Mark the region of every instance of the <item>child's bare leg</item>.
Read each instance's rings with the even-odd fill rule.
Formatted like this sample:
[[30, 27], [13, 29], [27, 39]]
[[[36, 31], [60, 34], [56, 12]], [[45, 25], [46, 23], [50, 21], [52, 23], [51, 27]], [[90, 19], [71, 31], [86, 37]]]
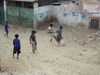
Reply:
[[8, 38], [8, 33], [6, 33], [6, 34]]
[[57, 37], [53, 35], [53, 37], [57, 42]]
[[14, 52], [13, 54], [13, 60], [14, 58]]
[[19, 59], [19, 54], [17, 54], [17, 59]]
[[60, 39], [58, 42], [58, 45], [60, 45]]
[[6, 33], [3, 35], [6, 36]]
[[60, 42], [58, 42], [58, 45], [60, 45]]
[[32, 52], [35, 53], [34, 49], [34, 45], [32, 43]]
[[5, 33], [4, 36], [6, 36], [6, 34], [8, 38], [8, 34], [9, 33]]
[[33, 53], [35, 53], [35, 50], [33, 50]]
[[52, 42], [52, 39], [50, 39], [50, 42]]

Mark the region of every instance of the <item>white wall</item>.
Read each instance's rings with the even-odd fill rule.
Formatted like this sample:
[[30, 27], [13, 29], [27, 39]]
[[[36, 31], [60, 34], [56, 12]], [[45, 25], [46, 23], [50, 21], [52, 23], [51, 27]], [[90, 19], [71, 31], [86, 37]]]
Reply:
[[[70, 3], [71, 4], [62, 4], [59, 6], [54, 6], [50, 7], [52, 8], [52, 16], [56, 17], [58, 19], [59, 23], [69, 25], [73, 25], [74, 26], [81, 22], [82, 21], [83, 23], [85, 19], [83, 19], [81, 15], [82, 15], [82, 12], [80, 12], [78, 6], [74, 4]], [[75, 15], [74, 13], [75, 11]]]
[[42, 21], [46, 18], [47, 19], [49, 19], [51, 15], [51, 6], [50, 5], [48, 6], [43, 6], [38, 8], [38, 21]]
[[[70, 25], [75, 26], [79, 24], [83, 24], [82, 23], [85, 25], [89, 25], [89, 19], [92, 17], [100, 17], [100, 8], [97, 7], [100, 7], [100, 5], [87, 4], [83, 3], [81, 7], [83, 9], [79, 10], [79, 6], [75, 5], [77, 4], [70, 3], [68, 4], [62, 4], [59, 6], [52, 5], [50, 6], [51, 5], [47, 6], [39, 7], [38, 18], [39, 21], [45, 21], [45, 19], [49, 19], [50, 17], [51, 16], [52, 16], [58, 19], [58, 22], [61, 24]], [[97, 13], [98, 12], [99, 10], [99, 14], [94, 14]], [[93, 14], [91, 14], [92, 12]]]

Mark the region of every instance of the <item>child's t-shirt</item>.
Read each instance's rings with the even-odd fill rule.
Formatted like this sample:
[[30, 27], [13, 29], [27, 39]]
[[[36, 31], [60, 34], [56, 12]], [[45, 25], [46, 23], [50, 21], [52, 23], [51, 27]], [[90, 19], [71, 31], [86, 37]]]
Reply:
[[50, 27], [48, 27], [49, 33], [53, 33], [53, 31], [52, 27], [48, 26]]
[[36, 41], [36, 39], [35, 35], [31, 35], [30, 37], [31, 41]]
[[13, 38], [13, 43], [14, 47], [20, 47], [20, 40], [16, 38], [14, 40]]
[[62, 31], [61, 29], [58, 29], [57, 32], [58, 35], [61, 35]]

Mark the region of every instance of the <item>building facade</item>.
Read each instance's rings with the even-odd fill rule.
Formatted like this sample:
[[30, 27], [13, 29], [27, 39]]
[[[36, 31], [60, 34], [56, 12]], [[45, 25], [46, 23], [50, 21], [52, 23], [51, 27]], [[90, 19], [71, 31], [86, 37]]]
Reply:
[[[0, 7], [0, 11], [1, 11], [3, 12], [0, 12], [0, 18], [2, 18], [2, 20], [0, 20], [0, 23], [4, 24], [4, 20], [5, 21], [7, 20], [9, 24], [20, 26], [29, 27], [37, 29], [38, 27], [39, 26], [40, 26], [47, 22], [49, 25], [49, 23], [55, 21], [53, 22], [58, 22], [58, 23], [66, 25], [71, 25], [75, 26], [80, 24], [89, 25], [91, 21], [91, 19], [95, 18], [95, 19], [99, 20], [100, 16], [100, 1], [98, 0], [93, 0], [95, 1], [89, 0], [66, 0], [68, 1], [54, 0], [50, 1], [44, 0], [34, 1], [36, 0], [9, 0], [6, 2], [2, 2], [6, 4], [3, 5], [3, 7]], [[5, 15], [5, 19], [3, 16], [1, 15]], [[5, 10], [5, 13], [4, 11], [1, 10]], [[5, 1], [7, 0], [3, 0]]]

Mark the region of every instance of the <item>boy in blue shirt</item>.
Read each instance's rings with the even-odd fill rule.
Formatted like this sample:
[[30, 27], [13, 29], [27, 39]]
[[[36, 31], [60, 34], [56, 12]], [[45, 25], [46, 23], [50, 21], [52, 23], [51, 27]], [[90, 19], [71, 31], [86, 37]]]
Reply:
[[9, 34], [8, 27], [9, 29], [8, 22], [6, 20], [5, 25], [5, 32], [7, 32], [3, 35], [6, 36], [6, 34], [8, 38], [8, 32]]
[[18, 53], [17, 54], [17, 60], [18, 58], [20, 53], [21, 43], [20, 45], [20, 40], [18, 39], [19, 35], [17, 34], [15, 34], [15, 39], [13, 39], [13, 44], [14, 48], [13, 51], [13, 57], [14, 59], [14, 54]]

